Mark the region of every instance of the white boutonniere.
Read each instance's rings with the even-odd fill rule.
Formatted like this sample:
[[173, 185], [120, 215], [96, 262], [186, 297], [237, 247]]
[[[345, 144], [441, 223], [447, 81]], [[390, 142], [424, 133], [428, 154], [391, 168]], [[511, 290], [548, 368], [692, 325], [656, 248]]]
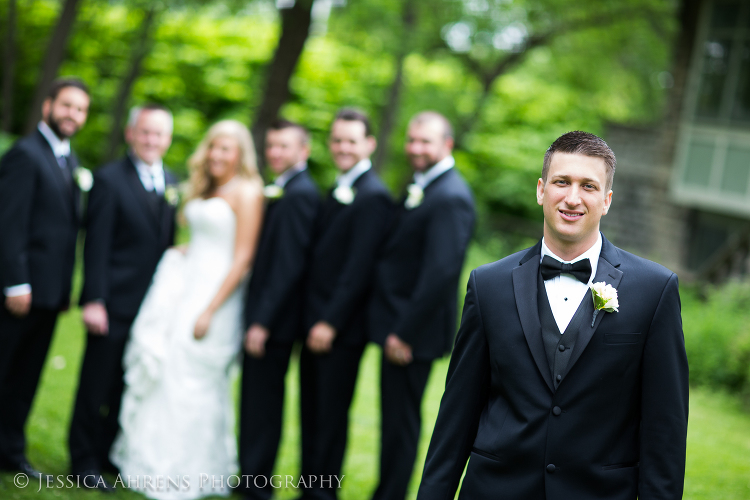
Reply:
[[354, 200], [356, 195], [355, 191], [352, 187], [346, 186], [339, 186], [334, 189], [333, 193], [333, 197], [340, 203], [346, 205], [351, 204]]
[[595, 309], [592, 320], [592, 328], [599, 311], [611, 312], [618, 312], [619, 305], [617, 291], [614, 287], [604, 282], [589, 284], [591, 290]]
[[405, 208], [410, 210], [420, 206], [424, 198], [424, 192], [422, 187], [417, 184], [410, 184], [407, 188], [407, 195], [406, 199], [404, 203]]
[[269, 184], [264, 187], [263, 192], [265, 198], [269, 200], [276, 200], [282, 197], [284, 193], [283, 188], [275, 184]]
[[180, 195], [179, 190], [176, 186], [172, 185], [166, 185], [164, 193], [164, 197], [168, 204], [174, 207], [178, 205], [180, 199]]
[[76, 183], [81, 191], [86, 192], [90, 191], [93, 186], [94, 180], [93, 175], [91, 171], [83, 167], [76, 167], [73, 173], [74, 178]]

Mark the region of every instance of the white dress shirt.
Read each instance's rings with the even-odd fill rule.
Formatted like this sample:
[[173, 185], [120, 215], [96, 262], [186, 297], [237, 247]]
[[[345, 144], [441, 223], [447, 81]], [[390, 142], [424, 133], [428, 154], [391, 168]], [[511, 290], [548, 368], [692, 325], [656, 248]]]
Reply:
[[[48, 142], [52, 150], [55, 157], [59, 160], [60, 157], [69, 156], [71, 151], [70, 146], [70, 142], [67, 138], [60, 140], [45, 121], [38, 122], [38, 130]], [[6, 297], [12, 297], [24, 295], [31, 293], [31, 285], [26, 283], [4, 288], [3, 292]]]
[[540, 261], [547, 255], [563, 263], [572, 263], [588, 258], [591, 264], [592, 272], [587, 285], [581, 282], [570, 274], [562, 273], [557, 277], [544, 281], [545, 288], [551, 309], [559, 330], [563, 333], [570, 323], [595, 276], [598, 266], [598, 262], [602, 246], [601, 232], [599, 233], [597, 240], [591, 248], [571, 261], [566, 261], [554, 254], [547, 246], [543, 237]]
[[294, 176], [298, 173], [304, 171], [307, 167], [307, 163], [304, 161], [302, 161], [289, 168], [281, 174], [275, 179], [274, 184], [281, 188], [284, 188], [287, 182]]
[[166, 185], [162, 159], [160, 159], [149, 165], [142, 161], [135, 153], [131, 152], [131, 158], [135, 166], [142, 184], [147, 192], [155, 190], [160, 195], [164, 193]]
[[336, 183], [338, 187], [344, 186], [345, 187], [351, 187], [361, 175], [370, 170], [372, 166], [370, 158], [365, 158], [356, 164], [346, 172], [337, 176]]
[[455, 159], [450, 155], [423, 172], [415, 172], [414, 177], [414, 183], [424, 189], [435, 179], [442, 174], [455, 166]]
[[64, 156], [69, 156], [71, 151], [70, 146], [70, 142], [68, 138], [62, 139], [58, 138], [46, 122], [40, 121], [38, 125], [38, 129], [50, 145], [55, 156], [57, 158]]

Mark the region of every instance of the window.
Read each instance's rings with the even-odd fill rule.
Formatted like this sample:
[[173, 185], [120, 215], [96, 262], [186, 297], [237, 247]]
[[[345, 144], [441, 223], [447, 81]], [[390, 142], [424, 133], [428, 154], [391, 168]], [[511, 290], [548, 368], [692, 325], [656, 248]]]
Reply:
[[713, 0], [705, 3], [701, 18], [682, 117], [675, 160], [672, 194], [676, 201], [685, 205], [708, 208], [739, 215], [750, 216], [750, 2], [739, 0]]

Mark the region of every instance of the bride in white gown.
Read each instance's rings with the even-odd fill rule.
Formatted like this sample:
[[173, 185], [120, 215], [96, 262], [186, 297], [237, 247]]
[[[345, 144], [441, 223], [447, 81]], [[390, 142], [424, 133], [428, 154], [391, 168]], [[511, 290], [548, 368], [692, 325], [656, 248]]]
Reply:
[[187, 250], [170, 249], [163, 256], [131, 331], [131, 337], [124, 357], [125, 387], [120, 414], [121, 431], [112, 449], [111, 460], [120, 470], [123, 484], [156, 499], [193, 499], [208, 495], [229, 495], [227, 477], [237, 472], [234, 412], [230, 391], [229, 373], [241, 347], [242, 288], [254, 254], [263, 214], [262, 184], [257, 170], [251, 137], [246, 127], [238, 122], [226, 120], [212, 126], [190, 160], [192, 193], [183, 210], [192, 235]]

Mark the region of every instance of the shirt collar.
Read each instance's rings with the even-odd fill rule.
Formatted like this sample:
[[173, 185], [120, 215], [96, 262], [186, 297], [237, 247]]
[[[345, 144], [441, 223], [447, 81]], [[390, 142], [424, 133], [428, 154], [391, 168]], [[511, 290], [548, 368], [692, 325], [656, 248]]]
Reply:
[[304, 160], [294, 165], [283, 172], [275, 179], [274, 184], [282, 188], [288, 183], [290, 179], [307, 168], [307, 164]]
[[592, 272], [588, 283], [592, 283], [594, 278], [595, 278], [598, 266], [598, 262], [602, 247], [602, 238], [601, 233], [598, 234], [597, 240], [592, 247], [577, 257], [569, 261], [564, 260], [552, 252], [546, 245], [544, 238], [542, 240], [542, 244], [540, 262], [546, 254], [547, 255], [563, 263], [573, 263], [588, 258], [590, 261]]
[[414, 177], [414, 182], [424, 189], [439, 176], [450, 169], [455, 166], [455, 161], [452, 155], [450, 155], [441, 160], [424, 172], [415, 172]]
[[159, 175], [163, 173], [163, 160], [161, 159], [156, 160], [153, 164], [149, 165], [142, 160], [132, 151], [130, 152], [131, 158], [139, 173], [145, 173], [151, 176]]
[[49, 144], [56, 158], [63, 156], [70, 156], [70, 142], [68, 138], [60, 139], [52, 130], [46, 122], [40, 121], [37, 128], [47, 141]]
[[372, 165], [370, 158], [365, 158], [356, 164], [346, 172], [338, 176], [336, 182], [337, 186], [342, 187], [340, 186], [351, 187], [361, 175], [371, 169]]

